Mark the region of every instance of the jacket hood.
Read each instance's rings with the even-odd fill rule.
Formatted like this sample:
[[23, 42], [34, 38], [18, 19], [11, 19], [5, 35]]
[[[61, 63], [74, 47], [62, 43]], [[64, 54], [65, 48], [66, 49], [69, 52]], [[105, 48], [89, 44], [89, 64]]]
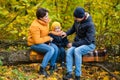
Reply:
[[92, 20], [92, 18], [89, 13], [85, 12], [86, 17], [85, 20], [81, 21], [81, 23], [91, 22]]

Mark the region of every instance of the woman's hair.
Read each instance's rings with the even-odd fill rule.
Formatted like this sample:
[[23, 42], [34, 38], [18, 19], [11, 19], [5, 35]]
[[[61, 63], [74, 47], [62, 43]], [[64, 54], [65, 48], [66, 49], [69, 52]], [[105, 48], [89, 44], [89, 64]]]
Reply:
[[49, 11], [43, 8], [38, 8], [36, 12], [36, 15], [37, 19], [43, 18], [46, 14], [48, 11], [49, 13]]

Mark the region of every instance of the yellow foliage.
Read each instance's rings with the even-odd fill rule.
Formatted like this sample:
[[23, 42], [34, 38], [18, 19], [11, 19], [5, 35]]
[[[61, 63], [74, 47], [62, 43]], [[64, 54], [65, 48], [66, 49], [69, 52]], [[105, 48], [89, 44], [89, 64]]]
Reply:
[[106, 76], [102, 79], [105, 80], [109, 80], [109, 76]]
[[114, 74], [118, 74], [116, 75], [120, 74], [120, 72], [118, 71], [114, 71]]
[[58, 80], [55, 78], [49, 78], [46, 80]]
[[105, 72], [101, 72], [100, 75], [104, 75], [108, 74], [108, 73], [104, 71]]

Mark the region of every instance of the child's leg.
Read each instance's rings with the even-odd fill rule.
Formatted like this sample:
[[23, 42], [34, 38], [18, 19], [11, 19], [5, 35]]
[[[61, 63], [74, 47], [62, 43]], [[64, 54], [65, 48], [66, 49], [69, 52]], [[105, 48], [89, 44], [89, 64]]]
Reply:
[[65, 62], [65, 49], [62, 47], [60, 47], [60, 52], [61, 50], [60, 54], [61, 62]]

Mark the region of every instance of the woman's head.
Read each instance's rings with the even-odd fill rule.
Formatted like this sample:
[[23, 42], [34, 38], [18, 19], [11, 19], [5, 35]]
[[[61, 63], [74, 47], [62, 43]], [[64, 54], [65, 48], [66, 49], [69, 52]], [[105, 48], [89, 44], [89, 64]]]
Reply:
[[52, 23], [51, 28], [52, 31], [57, 31], [57, 32], [61, 30], [61, 24], [58, 22], [56, 21]]
[[48, 21], [48, 10], [47, 10], [43, 8], [38, 8], [36, 12], [36, 15], [37, 19], [38, 19], [42, 20], [46, 22]]

